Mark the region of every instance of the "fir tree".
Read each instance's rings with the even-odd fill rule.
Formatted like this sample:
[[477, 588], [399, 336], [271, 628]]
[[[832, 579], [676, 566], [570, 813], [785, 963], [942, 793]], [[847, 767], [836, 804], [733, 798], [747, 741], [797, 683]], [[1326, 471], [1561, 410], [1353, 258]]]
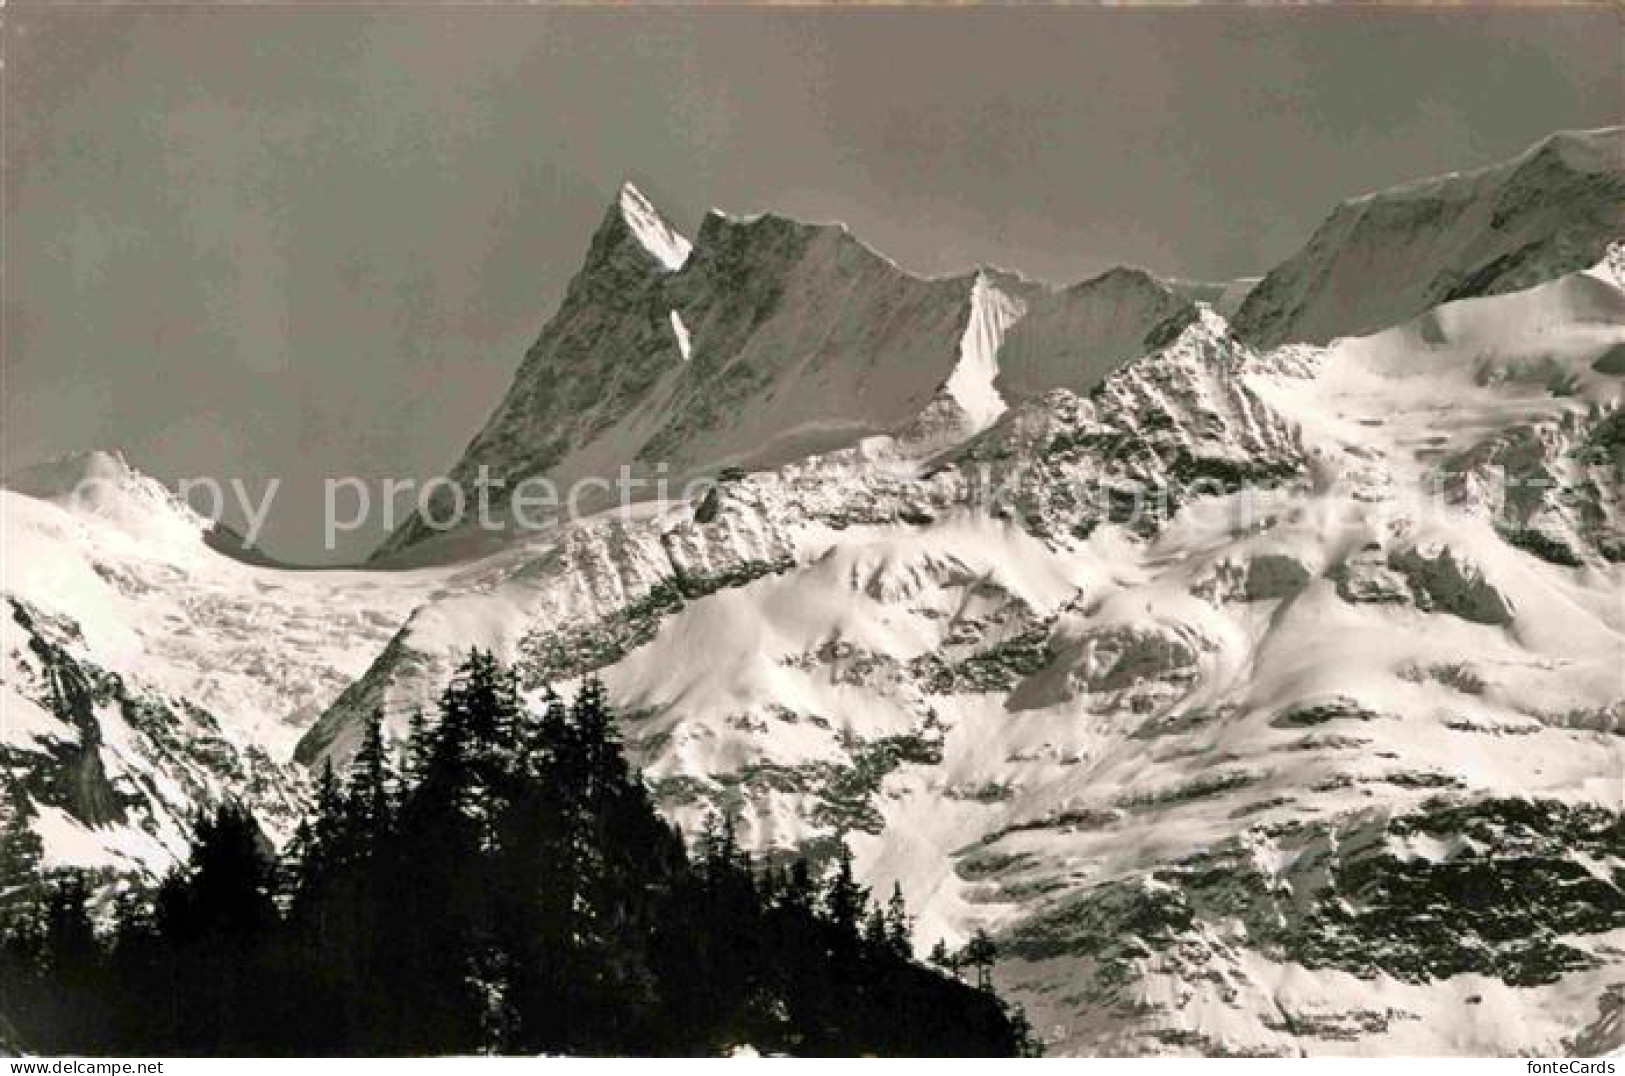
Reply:
[[30, 801], [20, 786], [8, 782], [0, 798], [0, 926], [4, 923], [5, 910], [13, 903], [27, 903], [35, 900], [42, 873], [43, 844], [31, 825]]
[[217, 1054], [715, 1053], [742, 1042], [798, 1054], [1011, 1054], [1031, 1038], [998, 998], [914, 962], [902, 889], [873, 909], [843, 842], [823, 882], [805, 859], [759, 871], [737, 840], [731, 818], [713, 815], [690, 853], [676, 829], [661, 819], [623, 752], [603, 685], [589, 680], [569, 704], [547, 693], [539, 714], [523, 710], [511, 671], [476, 651], [441, 695], [439, 722], [414, 721], [403, 777], [393, 775], [378, 720], [370, 721], [343, 789], [328, 767], [317, 780], [313, 806], [278, 865], [249, 813], [230, 802], [197, 821], [192, 855], [151, 894], [120, 897], [108, 945], [90, 930], [85, 880], [67, 878], [0, 948], [1, 970], [28, 988], [0, 995], [0, 1004], [33, 1044], [53, 1052]]
[[824, 898], [824, 909], [829, 922], [843, 935], [856, 935], [863, 918], [869, 892], [855, 881], [851, 852], [842, 841], [837, 857], [835, 871], [828, 884]]
[[887, 903], [885, 915], [885, 938], [888, 945], [900, 956], [909, 957], [912, 952], [912, 920], [908, 913], [900, 882], [894, 882], [893, 892]]
[[984, 929], [978, 928], [968, 943], [960, 959], [962, 964], [976, 970], [976, 988], [985, 991], [991, 991], [992, 987], [991, 973], [997, 956], [996, 946], [991, 937]]
[[375, 845], [382, 839], [392, 823], [395, 778], [383, 736], [381, 715], [374, 713], [367, 720], [361, 745], [352, 761], [346, 793], [347, 823], [353, 839], [367, 846]]

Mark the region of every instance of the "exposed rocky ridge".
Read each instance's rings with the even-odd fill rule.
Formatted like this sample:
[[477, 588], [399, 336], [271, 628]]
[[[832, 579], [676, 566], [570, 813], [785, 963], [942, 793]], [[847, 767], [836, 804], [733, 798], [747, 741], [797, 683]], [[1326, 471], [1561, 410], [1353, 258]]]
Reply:
[[7, 731], [0, 745], [0, 794], [23, 807], [45, 833], [51, 861], [94, 867], [111, 875], [159, 873], [166, 862], [184, 855], [195, 812], [228, 796], [249, 805], [274, 837], [285, 839], [303, 807], [304, 771], [271, 757], [262, 748], [186, 698], [173, 696], [133, 678], [107, 671], [86, 656], [86, 643], [77, 624], [14, 599], [8, 601], [0, 645], [3, 650]]
[[1272, 271], [1249, 294], [1234, 317], [1237, 331], [1251, 343], [1264, 348], [1291, 341], [1325, 342], [1335, 337], [1368, 333], [1413, 317], [1432, 305], [1456, 299], [1513, 292], [1596, 264], [1610, 243], [1625, 237], [1625, 127], [1554, 134], [1515, 159], [1493, 167], [1429, 179], [1353, 199], [1338, 206], [1299, 252]]
[[[935, 400], [947, 435], [924, 439], [934, 445], [958, 439], [996, 419], [1007, 403], [1059, 386], [1090, 389], [1116, 362], [1148, 350], [1147, 334], [1171, 318], [1190, 315], [1191, 304], [1144, 272], [1122, 270], [1058, 291], [991, 270], [932, 280], [913, 277], [862, 244], [839, 225], [809, 225], [770, 214], [745, 219], [712, 212], [680, 259], [667, 247], [681, 238], [629, 187], [602, 222], [561, 306], [527, 354], [506, 397], [449, 474], [470, 489], [483, 467], [509, 490], [523, 478], [542, 474], [562, 485], [587, 476], [615, 478], [624, 464], [634, 476], [679, 478], [729, 465], [769, 467], [916, 423]], [[379, 550], [385, 558], [436, 537], [435, 529], [415, 513]], [[442, 488], [430, 518], [448, 518], [453, 494]], [[1018, 331], [1007, 361], [1005, 336]]]
[[958, 451], [952, 461], [992, 489], [991, 510], [1012, 513], [1036, 534], [1085, 536], [1103, 521], [1122, 523], [1139, 533], [1153, 533], [1189, 499], [1233, 491], [1244, 486], [1269, 487], [1303, 473], [1304, 461], [1294, 425], [1257, 397], [1244, 375], [1259, 358], [1233, 338], [1223, 320], [1204, 310], [1163, 349], [1125, 365], [1085, 398], [1057, 388]]
[[[297, 757], [307, 763], [346, 762], [368, 714], [382, 709], [401, 731], [411, 711], [428, 706], [431, 688], [454, 666], [458, 651], [411, 640], [442, 638], [468, 644], [448, 623], [471, 616], [488, 627], [481, 637], [522, 664], [534, 684], [571, 678], [612, 665], [654, 636], [661, 620], [708, 593], [797, 567], [806, 528], [885, 524], [922, 525], [949, 513], [980, 509], [1012, 518], [1038, 539], [1081, 538], [1108, 520], [1150, 535], [1187, 499], [1286, 481], [1303, 470], [1292, 426], [1261, 403], [1245, 384], [1244, 369], [1254, 357], [1230, 337], [1221, 319], [1209, 313], [1189, 324], [1169, 346], [1108, 376], [1087, 401], [1060, 389], [1009, 414], [973, 444], [919, 471], [906, 455], [890, 456], [892, 467], [869, 467], [862, 451], [852, 450], [715, 486], [701, 503], [627, 518], [618, 511], [574, 525], [544, 553], [509, 554], [458, 580], [444, 615], [432, 605], [418, 610], [367, 675], [350, 687], [301, 742]], [[982, 660], [979, 673], [945, 666], [929, 674], [938, 685], [966, 676], [995, 676]], [[469, 615], [465, 606], [483, 600], [499, 612]], [[1020, 661], [1008, 651], [998, 661]]]
[[1590, 551], [1610, 561], [1625, 561], [1625, 529], [1615, 483], [1609, 480], [1625, 466], [1625, 413], [1616, 408], [1513, 427], [1489, 436], [1451, 460], [1444, 470], [1446, 494], [1463, 503], [1491, 503], [1499, 509], [1499, 526], [1509, 541], [1550, 562], [1572, 566], [1580, 565]]
[[[1517, 1035], [1472, 1019], [1472, 1008], [1524, 992], [1533, 993], [1614, 963], [1625, 917], [1625, 838], [1619, 813], [1557, 802], [1454, 797], [1423, 802], [1414, 813], [1367, 812], [1337, 820], [1256, 825], [1220, 847], [1146, 872], [1094, 886], [1081, 896], [1061, 898], [1011, 932], [1005, 945], [1023, 965], [1013, 976], [1052, 960], [1087, 960], [1092, 970], [1082, 997], [1117, 1025], [1110, 1045], [1131, 1053], [1191, 1050], [1214, 1053], [1344, 1052], [1376, 1037], [1406, 1038], [1406, 1024], [1427, 1018], [1394, 1002], [1405, 995], [1384, 984], [1440, 987], [1461, 982], [1459, 1007], [1487, 1044], [1516, 1049]], [[1370, 1004], [1341, 1011], [1302, 986], [1271, 986], [1270, 971], [1295, 966], [1313, 974], [1347, 975], [1371, 990]], [[1143, 988], [1150, 976], [1171, 974], [1186, 986], [1182, 992], [1148, 997]], [[1216, 1018], [1215, 1008], [1245, 1011], [1245, 1027]], [[1581, 1037], [1544, 1041], [1555, 1052]], [[1599, 1013], [1581, 1011], [1578, 1026]]]

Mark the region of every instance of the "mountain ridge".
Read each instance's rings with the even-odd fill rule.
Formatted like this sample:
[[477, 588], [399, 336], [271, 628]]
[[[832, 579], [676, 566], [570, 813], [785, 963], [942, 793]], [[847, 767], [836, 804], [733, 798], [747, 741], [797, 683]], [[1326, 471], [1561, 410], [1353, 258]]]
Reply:
[[[525, 358], [507, 394], [449, 474], [465, 486], [482, 464], [507, 483], [542, 474], [563, 484], [585, 477], [612, 477], [623, 462], [644, 476], [663, 463], [673, 480], [730, 466], [769, 466], [907, 426], [941, 396], [964, 430], [984, 425], [1002, 410], [1004, 390], [1029, 393], [1076, 380], [1061, 351], [1092, 352], [1096, 368], [1141, 350], [1146, 333], [1191, 306], [1164, 285], [1151, 285], [1154, 296], [1118, 311], [1093, 349], [1088, 340], [1088, 299], [1070, 299], [1106, 286], [1111, 272], [1070, 288], [1054, 289], [993, 268], [931, 278], [911, 275], [838, 224], [808, 224], [772, 213], [739, 216], [711, 210], [689, 244], [628, 184], [607, 213], [564, 300]], [[1053, 318], [1056, 328], [1046, 335], [1035, 323], [1023, 331], [1025, 373], [1007, 377], [997, 358], [1004, 333], [1023, 319], [1011, 313], [1031, 303]], [[374, 559], [390, 563], [419, 542], [434, 547], [432, 529], [415, 513], [380, 548]], [[1083, 341], [1057, 341], [1060, 329]]]
[[[620, 733], [663, 813], [692, 832], [711, 813], [735, 817], [742, 845], [763, 856], [824, 854], [844, 834], [866, 885], [903, 884], [925, 940], [990, 930], [1006, 955], [996, 974], [1061, 1053], [1404, 1054], [1604, 1052], [1621, 1048], [1625, 976], [1625, 686], [1618, 677], [1625, 648], [1625, 243], [1566, 273], [1544, 255], [1522, 265], [1546, 279], [1429, 304], [1365, 333], [1267, 347], [1171, 284], [1125, 270], [1056, 290], [991, 270], [912, 285], [836, 231], [770, 217], [719, 221], [684, 254], [645, 219], [641, 238], [615, 203], [593, 244], [601, 265], [573, 288], [534, 365], [581, 399], [560, 413], [582, 435], [549, 458], [590, 472], [590, 449], [734, 460], [729, 431], [761, 432], [731, 409], [818, 378], [818, 356], [877, 378], [899, 352], [922, 357], [905, 385], [878, 385], [872, 412], [830, 393], [844, 436], [722, 475], [705, 493], [595, 513], [435, 567], [312, 574], [230, 561], [197, 533], [157, 543], [90, 509], [2, 490], [11, 616], [2, 622], [5, 790], [43, 834], [49, 863], [90, 863], [112, 876], [166, 868], [190, 802], [235, 796], [277, 820], [311, 768], [346, 762], [374, 714], [397, 739], [473, 644], [516, 666], [529, 699], [600, 676], [620, 716]], [[508, 462], [521, 473], [555, 450], [520, 389]], [[1459, 218], [1488, 225], [1505, 187], [1475, 179], [1483, 205]], [[1438, 280], [1441, 260], [1415, 256], [1396, 283]], [[603, 341], [630, 362], [594, 393]], [[859, 303], [829, 288], [843, 273], [871, 288]], [[875, 346], [820, 349], [832, 327]], [[1426, 218], [1408, 254], [1432, 249], [1440, 233]], [[680, 402], [709, 391], [718, 424]], [[717, 393], [742, 355], [741, 395]], [[1386, 303], [1388, 276], [1365, 279]]]
[[1302, 248], [1253, 286], [1235, 315], [1237, 331], [1256, 345], [1269, 347], [1292, 341], [1324, 343], [1337, 336], [1361, 335], [1412, 317], [1440, 302], [1522, 289], [1597, 264], [1610, 244], [1625, 236], [1625, 126], [1553, 133], [1512, 159], [1473, 170], [1420, 179], [1348, 199], [1337, 206]]

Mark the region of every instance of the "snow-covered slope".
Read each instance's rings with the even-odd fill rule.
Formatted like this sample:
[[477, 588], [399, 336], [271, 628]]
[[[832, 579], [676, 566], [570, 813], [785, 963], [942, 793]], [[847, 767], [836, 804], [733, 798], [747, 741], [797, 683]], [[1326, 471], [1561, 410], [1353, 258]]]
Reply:
[[[735, 812], [753, 847], [817, 852], [844, 831], [872, 883], [904, 882], [928, 940], [992, 926], [1011, 957], [1000, 973], [1062, 1052], [1560, 1052], [1610, 1036], [1609, 1005], [1625, 975], [1625, 739], [1625, 571], [1617, 559], [1621, 382], [1606, 360], [1625, 339], [1625, 298], [1606, 267], [1510, 295], [1451, 303], [1376, 336], [1256, 353], [1205, 309], [1160, 351], [1129, 362], [1085, 396], [1061, 388], [1015, 406], [969, 443], [920, 463], [888, 437], [727, 483], [702, 503], [649, 505], [637, 518], [600, 517], [484, 564], [422, 608], [300, 746], [305, 761], [347, 757], [364, 714], [381, 707], [400, 729], [471, 640], [518, 662], [532, 688], [600, 671], [626, 715], [625, 735], [667, 810], [693, 824], [714, 808]], [[1552, 481], [1535, 509], [1496, 516], [1501, 494], [1483, 481], [1445, 477], [1495, 449], [1522, 430]], [[1562, 557], [1522, 535], [1541, 513]]]
[[[1476, 244], [1463, 232], [1369, 233], [1363, 262], [1339, 256], [1287, 321], [1359, 309], [1370, 333], [1262, 349], [1166, 284], [1125, 271], [1056, 291], [990, 269], [939, 282], [913, 280], [836, 228], [711, 216], [690, 247], [630, 190], [612, 207], [580, 277], [462, 467], [567, 478], [631, 460], [745, 466], [702, 496], [593, 515], [432, 570], [302, 573], [243, 563], [215, 551], [200, 520], [114, 457], [93, 456], [20, 476], [4, 507], [4, 770], [58, 860], [153, 868], [180, 842], [186, 803], [228, 793], [248, 796], [274, 826], [288, 815], [302, 768], [347, 762], [371, 713], [400, 735], [471, 644], [515, 662], [531, 692], [601, 674], [624, 717], [622, 732], [665, 811], [687, 825], [727, 810], [754, 849], [822, 855], [844, 834], [869, 884], [903, 883], [926, 944], [988, 926], [1004, 950], [998, 975], [1059, 1053], [1602, 1053], [1625, 1042], [1625, 546], [1620, 499], [1625, 460], [1625, 247], [1565, 273], [1546, 244], [1524, 263], [1540, 280], [1440, 303], [1408, 284]], [[1543, 195], [1513, 198], [1543, 148], [1501, 172], [1423, 186], [1417, 198], [1513, 200], [1503, 223], [1523, 245], [1572, 232]], [[1591, 136], [1555, 140], [1563, 176], [1591, 176], [1569, 202], [1587, 229], [1609, 171], [1581, 167]], [[423, 534], [403, 531], [394, 549], [415, 555]]]
[[123, 870], [160, 872], [185, 845], [188, 821], [198, 806], [228, 794], [246, 800], [276, 836], [295, 814], [304, 773], [290, 764], [293, 744], [435, 585], [434, 573], [301, 572], [257, 567], [218, 552], [210, 542], [211, 525], [116, 454], [96, 452], [56, 460], [9, 476], [0, 492], [0, 562], [0, 756], [8, 795], [30, 797], [50, 860]]
[[1367, 333], [1410, 318], [1441, 301], [1518, 290], [1597, 263], [1610, 242], [1625, 237], [1625, 128], [1556, 133], [1509, 162], [1476, 171], [1436, 177], [1354, 199], [1339, 205], [1303, 248], [1253, 287], [1234, 318], [1237, 331], [1255, 345], [1270, 346], [1290, 341], [1325, 342], [1335, 337]]
[[[995, 419], [1011, 400], [1060, 384], [1083, 386], [1096, 381], [1114, 362], [1146, 351], [1145, 337], [1156, 325], [1191, 306], [1143, 273], [1123, 272], [1058, 293], [991, 269], [931, 281], [910, 275], [835, 225], [809, 225], [770, 214], [744, 218], [711, 212], [691, 245], [661, 218], [630, 185], [609, 209], [561, 306], [526, 356], [505, 398], [450, 473], [467, 487], [483, 467], [506, 486], [543, 474], [563, 487], [585, 477], [616, 478], [624, 464], [635, 477], [680, 480], [728, 466], [770, 467], [912, 424], [934, 403], [921, 444], [973, 432]], [[395, 564], [467, 553], [469, 534], [441, 537], [415, 514], [381, 547], [380, 559]], [[1007, 370], [1000, 351], [1008, 333], [1030, 319], [1014, 368]], [[452, 494], [444, 489], [430, 516], [443, 519]]]

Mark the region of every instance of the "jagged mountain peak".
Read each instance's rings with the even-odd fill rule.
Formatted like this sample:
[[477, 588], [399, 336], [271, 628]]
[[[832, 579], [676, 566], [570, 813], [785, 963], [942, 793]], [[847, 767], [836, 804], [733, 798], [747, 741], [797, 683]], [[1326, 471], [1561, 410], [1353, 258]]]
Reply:
[[[872, 261], [899, 275], [919, 282], [932, 279], [905, 269], [894, 260], [859, 237], [843, 221], [810, 221], [773, 211], [742, 213], [713, 208], [705, 216], [696, 234], [696, 246], [705, 256], [736, 263], [744, 259], [775, 258], [775, 254], [799, 253], [821, 245], [840, 253], [842, 257], [862, 261]], [[969, 283], [970, 273], [950, 274]]]
[[[679, 244], [642, 195], [629, 186], [602, 226], [561, 307], [527, 355], [509, 392], [451, 473], [465, 483], [482, 465], [508, 483], [539, 474], [560, 483], [664, 465], [674, 479], [727, 466], [772, 466], [875, 436], [923, 431], [932, 451], [989, 425], [1009, 404], [1060, 385], [1086, 391], [1117, 363], [1146, 351], [1151, 330], [1191, 304], [1142, 270], [1121, 270], [1060, 290], [990, 267], [930, 279], [908, 272], [837, 224], [808, 223], [773, 213], [744, 216], [713, 211], [704, 218], [691, 244]], [[416, 516], [383, 545], [378, 556], [391, 556], [432, 537]]]

